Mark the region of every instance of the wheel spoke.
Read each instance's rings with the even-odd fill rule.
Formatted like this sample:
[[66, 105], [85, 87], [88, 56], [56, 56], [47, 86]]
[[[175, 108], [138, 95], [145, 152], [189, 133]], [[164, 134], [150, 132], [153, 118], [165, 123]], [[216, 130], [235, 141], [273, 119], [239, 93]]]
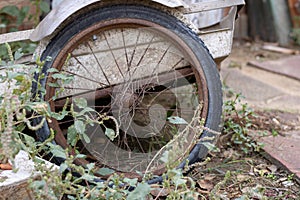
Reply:
[[127, 71], [129, 71], [129, 61], [127, 49], [125, 42], [124, 31], [124, 29], [121, 29], [123, 44], [124, 52], [126, 57]]
[[[101, 82], [99, 82], [85, 76], [80, 75], [76, 73], [65, 70], [62, 71], [72, 75], [76, 76], [89, 81], [99, 84], [99, 86], [108, 86], [108, 85]], [[88, 90], [90, 90], [89, 88]]]
[[110, 85], [110, 82], [101, 65], [100, 62], [97, 57], [95, 53], [94, 53], [92, 48], [90, 44], [89, 43], [88, 41], [87, 44], [89, 48], [90, 49], [92, 54], [100, 69], [109, 85]]
[[104, 32], [103, 35], [107, 44], [108, 47], [110, 51], [116, 65], [119, 71], [123, 78], [124, 78], [124, 76], [120, 67], [114, 54], [111, 48], [106, 36]]
[[[85, 71], [86, 72], [90, 75], [89, 76], [94, 78], [93, 80], [95, 80], [95, 78], [94, 75], [85, 67], [86, 66], [82, 64], [82, 63], [78, 58], [78, 57], [72, 54], [71, 53], [71, 57], [74, 58]], [[103, 84], [102, 82], [101, 84]]]
[[[75, 108], [79, 113], [84, 109], [71, 104], [77, 98], [84, 98], [93, 111], [88, 112], [88, 118], [97, 121], [92, 127], [89, 123], [86, 129], [92, 143], [87, 144], [82, 140], [77, 147], [79, 152], [89, 152], [89, 159], [95, 159], [100, 166], [104, 166], [129, 175], [137, 174], [133, 171], [143, 171], [151, 169], [154, 174], [162, 174], [165, 164], [161, 162], [160, 157], [167, 148], [171, 150], [173, 145], [179, 142], [182, 149], [171, 162], [183, 160], [187, 152], [191, 150], [194, 144], [193, 140], [197, 133], [194, 131], [183, 133], [184, 125], [171, 123], [171, 117], [179, 117], [196, 127], [199, 121], [197, 117], [194, 125], [194, 111], [204, 102], [201, 115], [206, 116], [208, 104], [208, 95], [205, 75], [201, 70], [199, 59], [187, 43], [191, 42], [183, 35], [186, 31], [178, 32], [164, 26], [157, 22], [153, 22], [143, 18], [127, 17], [131, 11], [123, 18], [116, 18], [112, 16], [106, 19], [106, 15], [99, 14], [107, 20], [91, 23], [96, 18], [91, 17], [84, 21], [90, 25], [71, 32], [75, 34], [70, 36], [65, 33], [58, 33], [68, 36], [66, 44], [55, 43], [60, 47], [58, 53], [53, 53], [54, 61], [52, 66], [65, 73], [76, 77], [70, 83], [60, 86], [65, 89], [55, 100], [51, 99], [61, 88], [47, 87], [48, 99], [52, 110], [58, 112], [64, 109], [70, 110]], [[76, 120], [71, 115], [60, 121], [54, 120], [49, 126], [57, 131], [60, 138], [58, 144], [64, 147], [68, 147], [67, 136], [68, 129]], [[63, 61], [69, 52], [71, 53], [71, 58], [66, 65]], [[114, 139], [108, 137], [111, 133], [115, 133]], [[56, 81], [48, 78], [48, 83]]]
[[143, 53], [137, 64], [137, 66], [140, 66], [141, 63], [146, 54], [150, 47], [155, 37], [156, 36], [152, 36], [152, 37], [146, 48]]
[[138, 35], [136, 41], [134, 45], [134, 49], [132, 54], [131, 57], [129, 64], [130, 68], [132, 65], [132, 64], [134, 57], [137, 47], [138, 42], [140, 37], [140, 33], [141, 35], [139, 28], [138, 30]]

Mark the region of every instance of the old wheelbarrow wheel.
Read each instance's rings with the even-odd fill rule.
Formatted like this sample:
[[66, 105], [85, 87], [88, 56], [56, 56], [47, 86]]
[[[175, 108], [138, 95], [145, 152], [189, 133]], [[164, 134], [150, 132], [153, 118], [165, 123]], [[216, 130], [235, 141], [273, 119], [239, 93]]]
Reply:
[[[212, 142], [215, 135], [206, 130], [199, 135], [200, 118], [205, 120], [205, 127], [214, 130], [219, 130], [222, 107], [222, 96], [219, 75], [215, 64], [211, 56], [198, 36], [183, 23], [175, 17], [154, 8], [137, 5], [116, 5], [93, 10], [78, 17], [70, 23], [53, 38], [42, 55], [42, 60], [49, 56], [53, 59], [45, 63], [42, 73], [47, 73], [48, 69], [54, 68], [64, 74], [73, 76], [73, 80], [62, 87], [66, 89], [58, 95], [57, 99], [53, 99], [59, 89], [53, 85], [62, 83], [49, 75], [40, 81], [47, 93], [44, 98], [49, 101], [52, 111], [61, 111], [68, 97], [74, 99], [81, 97], [87, 98], [90, 107], [97, 111], [99, 115], [91, 114], [96, 120], [98, 116], [108, 116], [106, 121], [93, 126], [86, 124], [86, 133], [92, 142], [82, 141], [79, 150], [89, 155], [89, 162], [93, 161], [101, 166], [105, 166], [131, 177], [137, 176], [137, 172], [151, 172], [158, 175], [164, 173], [165, 165], [161, 158], [166, 156], [166, 152], [170, 153], [167, 161], [177, 163], [182, 167], [188, 159], [190, 164], [207, 156], [207, 149], [199, 139], [206, 138], [206, 142]], [[45, 138], [49, 133], [49, 127], [57, 131], [55, 142], [65, 148], [69, 146], [67, 139], [68, 127], [78, 120], [69, 116], [60, 121], [54, 119], [36, 133], [41, 138]]]

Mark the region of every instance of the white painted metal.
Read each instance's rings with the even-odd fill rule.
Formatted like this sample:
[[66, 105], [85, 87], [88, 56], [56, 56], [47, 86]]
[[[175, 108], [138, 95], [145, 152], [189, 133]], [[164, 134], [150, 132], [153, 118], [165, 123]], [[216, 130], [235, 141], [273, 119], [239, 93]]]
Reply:
[[0, 35], [0, 44], [14, 42], [19, 41], [28, 40], [30, 35], [33, 33], [34, 29], [30, 29], [30, 30], [21, 31], [9, 33], [3, 34]]
[[233, 37], [234, 31], [234, 25], [235, 21], [234, 21], [237, 11], [237, 7], [232, 7], [228, 15], [221, 21], [219, 25], [215, 27], [217, 29], [211, 29], [200, 31], [199, 37], [201, 38], [209, 50], [211, 54], [214, 59], [227, 57], [230, 53], [232, 48]]
[[[31, 30], [23, 31], [12, 33], [4, 34], [0, 35], [0, 43], [19, 41], [30, 39], [33, 41], [38, 41], [52, 34], [55, 30], [62, 23], [70, 16], [75, 12], [95, 2], [102, 1], [100, 0], [65, 0], [56, 8], [50, 12], [47, 16], [39, 25], [35, 30]], [[212, 54], [213, 58], [225, 57], [230, 54], [231, 49], [233, 34], [234, 25], [234, 21], [236, 13], [236, 8], [228, 15], [227, 19], [220, 22], [221, 26], [212, 27], [213, 31], [206, 32], [200, 31], [200, 37], [204, 42]], [[180, 7], [181, 11], [187, 13], [191, 13], [210, 10], [239, 5], [243, 5], [245, 3], [244, 0], [213, 0], [201, 2], [197, 3], [187, 4], [188, 0], [185, 1], [186, 3], [180, 0], [151, 0], [166, 6], [171, 7]], [[37, 50], [37, 53], [43, 53], [44, 48], [47, 44], [48, 39], [44, 39]], [[225, 24], [227, 26], [222, 26]]]
[[[58, 26], [66, 20], [66, 19], [79, 10], [91, 4], [96, 2], [100, 2], [102, 0], [65, 0], [50, 12], [46, 17], [38, 26], [29, 38], [33, 41], [38, 41], [45, 37], [46, 37], [52, 34]], [[177, 7], [184, 6], [184, 3], [180, 0], [150, 0], [156, 2], [168, 7], [173, 8]]]
[[235, 6], [242, 5], [246, 4], [244, 0], [212, 0], [210, 1], [198, 3], [190, 4], [187, 7], [180, 9], [183, 13], [187, 14], [190, 13], [194, 13], [206, 11], [218, 9]]
[[[38, 41], [45, 37], [50, 35], [69, 17], [77, 11], [91, 4], [96, 2], [100, 2], [102, 0], [65, 0], [49, 13], [46, 17], [38, 26], [29, 38], [33, 41]], [[245, 4], [244, 0], [212, 0], [208, 2], [202, 2], [191, 4], [187, 4], [180, 0], [148, 0], [151, 1], [156, 2], [167, 7], [172, 8], [180, 8], [181, 12], [186, 13], [184, 14], [193, 13], [207, 11], [227, 7]]]
[[[214, 10], [206, 11], [195, 13], [187, 14], [185, 15], [188, 19], [190, 21], [199, 29], [203, 29], [202, 28], [214, 25], [221, 21], [222, 17], [224, 16], [223, 11], [223, 9], [218, 9]], [[196, 4], [202, 3], [214, 1], [215, 0], [182, 0], [189, 5], [194, 5], [192, 4], [198, 3]]]

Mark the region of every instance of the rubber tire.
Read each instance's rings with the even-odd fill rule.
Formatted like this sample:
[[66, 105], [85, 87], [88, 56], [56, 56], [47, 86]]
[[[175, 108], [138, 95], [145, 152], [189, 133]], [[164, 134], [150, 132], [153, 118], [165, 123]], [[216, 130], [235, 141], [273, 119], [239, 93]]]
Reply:
[[[175, 17], [160, 10], [153, 8], [140, 5], [115, 5], [90, 11], [78, 17], [72, 22], [68, 24], [50, 41], [42, 55], [41, 59], [44, 60], [49, 56], [54, 60], [65, 44], [67, 44], [70, 38], [79, 32], [99, 21], [104, 20], [120, 18], [131, 18], [147, 20], [169, 29], [183, 40], [190, 48], [194, 53], [201, 65], [206, 79], [208, 90], [208, 97], [209, 101], [208, 110], [205, 127], [215, 131], [219, 131], [222, 111], [222, 93], [220, 77], [215, 63], [212, 57], [202, 41], [188, 26]], [[190, 164], [194, 163], [206, 157], [208, 152], [208, 150], [202, 143], [197, 143], [190, 153], [188, 159]], [[43, 142], [50, 134], [50, 130], [46, 122], [43, 127], [36, 132], [38, 138]], [[46, 74], [47, 70], [52, 67], [52, 61], [47, 61], [44, 66], [42, 72]], [[204, 131], [200, 138], [214, 136], [207, 131]], [[46, 77], [39, 82], [45, 87], [46, 81]], [[33, 92], [37, 93], [37, 87], [35, 83], [33, 86]], [[185, 161], [180, 164], [180, 167], [184, 167]], [[40, 121], [39, 119], [36, 123]]]

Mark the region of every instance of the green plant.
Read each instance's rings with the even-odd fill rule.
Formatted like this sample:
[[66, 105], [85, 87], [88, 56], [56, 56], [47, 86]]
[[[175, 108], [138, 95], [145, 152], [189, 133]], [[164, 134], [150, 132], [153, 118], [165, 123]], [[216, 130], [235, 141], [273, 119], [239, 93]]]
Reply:
[[[28, 20], [29, 10], [29, 6], [25, 6], [21, 8], [18, 8], [17, 6], [9, 5], [11, 6], [6, 6], [0, 9], [0, 28], [4, 30], [4, 32], [12, 32], [16, 31], [21, 30], [23, 25], [26, 20]], [[14, 52], [21, 48], [22, 48], [24, 53], [32, 53], [36, 47], [36, 45], [32, 43], [26, 42], [15, 42], [10, 45], [10, 47]], [[4, 60], [8, 60], [7, 54], [6, 47], [5, 45], [0, 45], [0, 57]]]
[[253, 138], [250, 134], [249, 130], [253, 125], [253, 121], [256, 117], [252, 109], [250, 109], [246, 103], [241, 103], [242, 94], [235, 94], [234, 99], [227, 100], [224, 104], [224, 109], [223, 116], [224, 120], [223, 133], [231, 136], [230, 142], [228, 144], [235, 147], [239, 148], [245, 153], [249, 153], [255, 151], [259, 151], [263, 145], [263, 144], [256, 141]]
[[32, 5], [35, 9], [35, 12], [30, 12], [30, 6], [24, 6], [20, 7], [20, 8], [14, 5], [9, 5], [4, 7], [0, 9], [0, 28], [4, 28], [7, 30], [4, 32], [12, 32], [17, 31], [24, 28], [22, 27], [25, 23], [29, 22], [28, 23], [33, 25], [37, 25], [39, 23], [41, 15], [48, 13], [50, 10], [50, 5], [46, 2], [42, 0], [30, 0], [32, 4]]
[[294, 17], [294, 19], [297, 23], [297, 24], [292, 30], [290, 34], [291, 37], [295, 43], [295, 44], [300, 45], [300, 18], [299, 16], [295, 16], [297, 17]]
[[272, 180], [276, 180], [277, 178], [277, 177], [274, 173], [270, 173], [266, 175], [267, 178]]
[[10, 6], [6, 6], [0, 9], [0, 28], [7, 28], [7, 32], [11, 32], [19, 30], [26, 19], [28, 20], [29, 8], [30, 10], [29, 6], [26, 6], [19, 8], [18, 7], [13, 5], [8, 5]]
[[[9, 45], [6, 44], [9, 60], [6, 62], [2, 61], [2, 64], [6, 66], [4, 72], [0, 77], [1, 83], [7, 88], [1, 96], [0, 113], [1, 118], [0, 139], [1, 148], [5, 150], [5, 154], [1, 153], [3, 163], [13, 159], [14, 155], [21, 149], [27, 151], [32, 159], [35, 163], [35, 168], [39, 175], [37, 179], [30, 180], [30, 189], [33, 193], [35, 199], [126, 199], [130, 200], [139, 199], [146, 199], [155, 188], [147, 183], [147, 180], [153, 176], [146, 174], [143, 180], [139, 182], [137, 178], [127, 178], [120, 175], [116, 174], [114, 170], [105, 168], [98, 168], [95, 163], [90, 163], [83, 166], [73, 164], [75, 160], [86, 158], [86, 155], [82, 154], [77, 151], [77, 143], [82, 140], [89, 144], [89, 139], [85, 132], [87, 124], [100, 123], [110, 118], [99, 114], [97, 120], [91, 118], [92, 114], [97, 114], [94, 110], [88, 107], [85, 99], [75, 99], [72, 104], [67, 101], [65, 107], [59, 112], [51, 112], [49, 104], [37, 95], [34, 98], [31, 92], [32, 82], [35, 82], [41, 90], [42, 97], [46, 92], [42, 88], [38, 81], [46, 74], [39, 73], [41, 77], [34, 81], [33, 74], [41, 72], [43, 66], [45, 61], [36, 60], [37, 68], [34, 68], [28, 65], [16, 64], [16, 60], [22, 56], [22, 52], [13, 52]], [[196, 190], [196, 184], [194, 180], [183, 175], [183, 169], [176, 169], [176, 165], [170, 162], [172, 154], [180, 150], [180, 146], [184, 139], [178, 143], [174, 141], [164, 149], [165, 155], [160, 159], [165, 162], [168, 169], [163, 176], [163, 183], [160, 187], [161, 191], [167, 191], [168, 196], [167, 199], [196, 199], [199, 195]], [[41, 142], [37, 141], [31, 136], [26, 134], [29, 130], [34, 131], [41, 128], [45, 121], [51, 121], [51, 118], [61, 119], [67, 116], [72, 116], [76, 119], [73, 126], [68, 129], [68, 139], [69, 147], [65, 149], [57, 145], [52, 142], [55, 136], [55, 131], [51, 129], [51, 134], [45, 141]], [[39, 158], [47, 155], [65, 160], [57, 167], [53, 166], [49, 167]], [[52, 78], [56, 78], [62, 83], [67, 83], [72, 80], [71, 76], [61, 73], [54, 69], [50, 69]], [[178, 118], [172, 118], [171, 122], [177, 124], [187, 124], [185, 131], [192, 130], [198, 131], [197, 138], [204, 128], [200, 125], [199, 127], [193, 127], [182, 119]], [[108, 137], [112, 140], [115, 138], [116, 133], [111, 130], [106, 132]], [[34, 125], [31, 123], [34, 118], [42, 118], [41, 122]], [[109, 177], [107, 180], [99, 180], [99, 175]], [[66, 107], [72, 107], [68, 111]], [[157, 198], [162, 194], [158, 193]], [[75, 111], [74, 106], [78, 107]], [[201, 120], [196, 117], [195, 120]]]
[[[27, 24], [30, 26], [34, 26], [38, 24], [40, 20], [41, 15], [48, 13], [50, 10], [50, 5], [42, 0], [30, 0], [35, 9], [34, 13], [30, 12], [30, 6], [16, 7], [18, 6], [12, 5], [6, 6], [0, 9], [0, 28], [0, 32], [13, 32], [29, 28], [25, 25]], [[15, 42], [10, 44], [10, 47], [14, 53], [20, 48], [24, 54], [29, 54], [33, 53], [36, 48], [36, 44], [28, 41], [22, 42]], [[0, 57], [4, 60], [8, 60], [7, 53], [5, 45], [0, 45]]]
[[293, 28], [290, 35], [293, 40], [295, 43], [295, 44], [300, 45], [300, 28]]
[[48, 13], [50, 10], [50, 5], [46, 2], [43, 0], [30, 0], [33, 5], [34, 5], [35, 9], [35, 14], [29, 17], [34, 19], [35, 26], [36, 25], [40, 22], [40, 17], [44, 14]]

